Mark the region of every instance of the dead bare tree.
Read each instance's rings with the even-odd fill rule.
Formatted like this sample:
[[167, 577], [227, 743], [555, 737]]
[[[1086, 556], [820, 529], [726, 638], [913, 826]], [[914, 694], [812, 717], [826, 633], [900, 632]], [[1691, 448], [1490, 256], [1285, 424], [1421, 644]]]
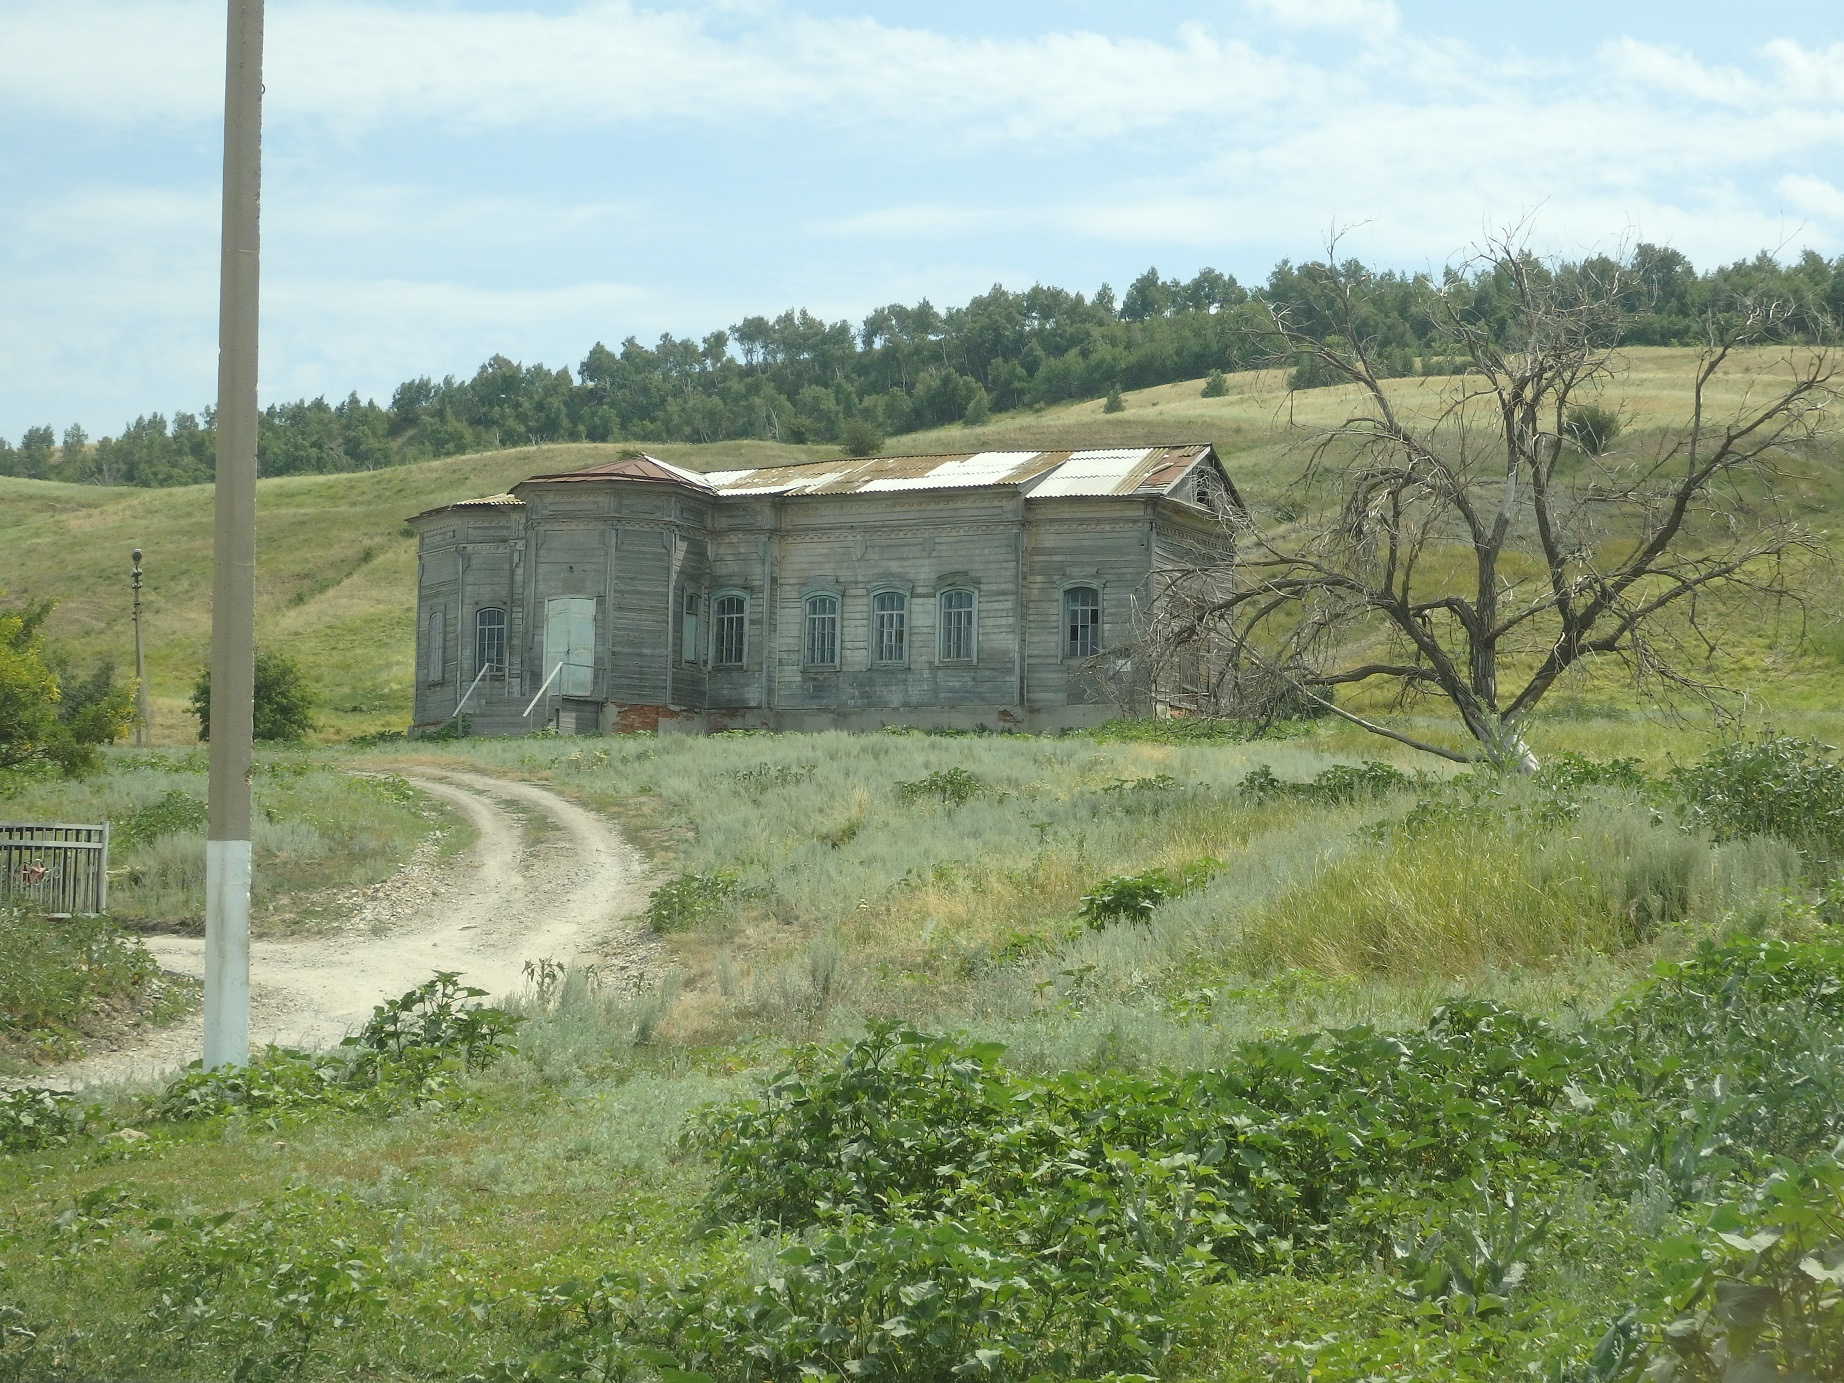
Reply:
[[[1312, 328], [1280, 309], [1267, 326], [1286, 355], [1356, 388], [1356, 407], [1339, 423], [1309, 431], [1301, 490], [1305, 514], [1270, 530], [1251, 523], [1238, 536], [1233, 587], [1152, 635], [1166, 664], [1201, 640], [1224, 647], [1211, 690], [1220, 705], [1292, 696], [1409, 746], [1455, 761], [1534, 767], [1522, 727], [1542, 699], [1570, 670], [1611, 658], [1643, 684], [1713, 697], [1722, 688], [1715, 662], [1710, 610], [1743, 595], [1764, 604], [1796, 598], [1793, 558], [1819, 549], [1786, 500], [1786, 469], [1821, 433], [1836, 392], [1837, 362], [1827, 345], [1793, 344], [1718, 418], [1711, 386], [1756, 357], [1742, 348], [1788, 338], [1793, 304], [1743, 301], [1707, 319], [1687, 420], [1636, 449], [1602, 451], [1570, 442], [1570, 409], [1593, 402], [1618, 378], [1623, 296], [1634, 288], [1624, 265], [1560, 273], [1534, 260], [1510, 234], [1486, 244], [1469, 272], [1451, 276], [1435, 300], [1436, 331], [1456, 373], [1445, 389], [1392, 387], [1365, 328], [1364, 276], [1329, 254], [1319, 320]], [[1333, 702], [1334, 689], [1382, 683], [1401, 706], [1430, 701], [1454, 714], [1471, 744], [1459, 749]], [[1481, 271], [1499, 286], [1495, 321], [1474, 310], [1473, 284]]]

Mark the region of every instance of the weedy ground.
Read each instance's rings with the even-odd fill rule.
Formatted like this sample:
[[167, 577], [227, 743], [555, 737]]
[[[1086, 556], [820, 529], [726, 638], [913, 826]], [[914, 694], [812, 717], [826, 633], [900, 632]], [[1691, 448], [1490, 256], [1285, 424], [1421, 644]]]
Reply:
[[[652, 911], [674, 963], [638, 994], [547, 965], [508, 1007], [524, 1021], [497, 1060], [447, 1058], [438, 1032], [414, 1068], [266, 1055], [248, 1080], [0, 1110], [0, 1377], [798, 1379], [802, 1371], [881, 1378], [1524, 1379], [1609, 1383], [1649, 1362], [1704, 1271], [1765, 1291], [1768, 1254], [1728, 1261], [1779, 1197], [1822, 1209], [1836, 1186], [1771, 1180], [1780, 1164], [1820, 1167], [1844, 1108], [1834, 840], [1818, 825], [1844, 774], [1810, 744], [1723, 779], [1685, 777], [1717, 741], [1671, 720], [1624, 717], [1551, 721], [1539, 746], [1554, 768], [1534, 782], [1458, 777], [1323, 725], [1262, 742], [1123, 736], [748, 735], [472, 742], [410, 751], [548, 782], [620, 820], [663, 869]], [[1702, 1378], [1694, 1349], [1740, 1350], [1711, 1316], [1681, 1328], [1683, 1378]], [[381, 751], [323, 753], [295, 781], [385, 762]], [[1831, 1262], [1822, 1214], [1801, 1232], [1823, 1272]], [[1780, 726], [1804, 737], [1841, 728], [1809, 716]]]

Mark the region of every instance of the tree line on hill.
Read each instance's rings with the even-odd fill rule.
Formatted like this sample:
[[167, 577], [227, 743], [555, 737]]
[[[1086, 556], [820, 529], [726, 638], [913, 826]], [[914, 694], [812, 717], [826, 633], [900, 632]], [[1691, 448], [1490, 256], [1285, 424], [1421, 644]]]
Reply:
[[[1091, 297], [1040, 284], [1020, 293], [999, 287], [943, 312], [925, 301], [879, 308], [858, 324], [824, 321], [804, 309], [751, 318], [697, 340], [665, 336], [652, 348], [629, 336], [616, 351], [598, 341], [573, 373], [493, 356], [468, 379], [419, 377], [398, 385], [387, 407], [353, 394], [337, 404], [322, 398], [270, 405], [260, 419], [259, 465], [266, 476], [367, 470], [463, 452], [567, 441], [714, 441], [739, 438], [840, 444], [853, 453], [875, 451], [886, 436], [960, 421], [977, 426], [996, 412], [1092, 398], [1240, 369], [1290, 364], [1295, 389], [1335, 383], [1314, 354], [1291, 351], [1274, 331], [1273, 313], [1284, 313], [1291, 328], [1324, 339], [1344, 331], [1331, 288], [1341, 274], [1363, 284], [1365, 345], [1384, 374], [1443, 373], [1463, 367], [1438, 352], [1440, 299], [1494, 333], [1516, 331], [1515, 295], [1501, 265], [1432, 275], [1283, 261], [1256, 290], [1210, 268], [1186, 282], [1147, 270], [1118, 299], [1107, 284]], [[1786, 264], [1767, 253], [1701, 274], [1679, 251], [1642, 243], [1616, 277], [1607, 258], [1532, 267], [1545, 276], [1622, 284], [1625, 345], [1696, 344], [1710, 315], [1742, 301], [1770, 298], [1794, 305], [1782, 328], [1789, 340], [1811, 335], [1822, 321], [1844, 319], [1844, 255], [1832, 262], [1811, 251]], [[17, 447], [0, 438], [0, 474], [117, 485], [166, 486], [210, 481], [216, 452], [212, 410], [139, 417], [114, 437], [89, 439], [82, 428], [32, 427]]]

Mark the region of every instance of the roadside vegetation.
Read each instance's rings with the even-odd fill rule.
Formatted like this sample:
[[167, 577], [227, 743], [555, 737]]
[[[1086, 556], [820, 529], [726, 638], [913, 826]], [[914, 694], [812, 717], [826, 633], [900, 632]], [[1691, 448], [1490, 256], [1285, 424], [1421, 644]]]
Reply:
[[522, 994], [493, 1001], [441, 976], [331, 1055], [266, 1052], [240, 1077], [189, 1075], [161, 1091], [9, 1095], [0, 1114], [0, 1366], [18, 1376], [716, 1380], [1130, 1378], [1225, 1380], [1720, 1378], [1740, 1359], [1765, 1377], [1834, 1376], [1844, 1333], [1833, 1276], [1844, 1261], [1844, 1174], [1830, 1152], [1844, 1132], [1844, 891], [1832, 882], [1844, 837], [1844, 772], [1812, 719], [1726, 741], [1634, 717], [1544, 726], [1545, 772], [1529, 778], [1376, 758], [1376, 741], [1324, 724], [1276, 741], [1132, 725], [1056, 738], [889, 733], [462, 742], [412, 752], [547, 781], [623, 820], [660, 869], [651, 914], [675, 960], [636, 992], [540, 957]]

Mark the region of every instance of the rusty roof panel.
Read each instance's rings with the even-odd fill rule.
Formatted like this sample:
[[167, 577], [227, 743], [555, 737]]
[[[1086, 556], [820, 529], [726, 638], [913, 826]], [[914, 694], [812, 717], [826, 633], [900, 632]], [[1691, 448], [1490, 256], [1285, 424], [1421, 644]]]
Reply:
[[601, 464], [578, 471], [532, 477], [531, 484], [604, 480], [653, 480], [689, 486], [717, 496], [788, 496], [857, 493], [884, 493], [986, 487], [1020, 488], [1030, 498], [1125, 495], [1164, 492], [1210, 449], [1204, 443], [1169, 447], [1096, 449], [1069, 451], [1004, 451], [832, 459], [766, 467], [696, 473], [644, 455]]

